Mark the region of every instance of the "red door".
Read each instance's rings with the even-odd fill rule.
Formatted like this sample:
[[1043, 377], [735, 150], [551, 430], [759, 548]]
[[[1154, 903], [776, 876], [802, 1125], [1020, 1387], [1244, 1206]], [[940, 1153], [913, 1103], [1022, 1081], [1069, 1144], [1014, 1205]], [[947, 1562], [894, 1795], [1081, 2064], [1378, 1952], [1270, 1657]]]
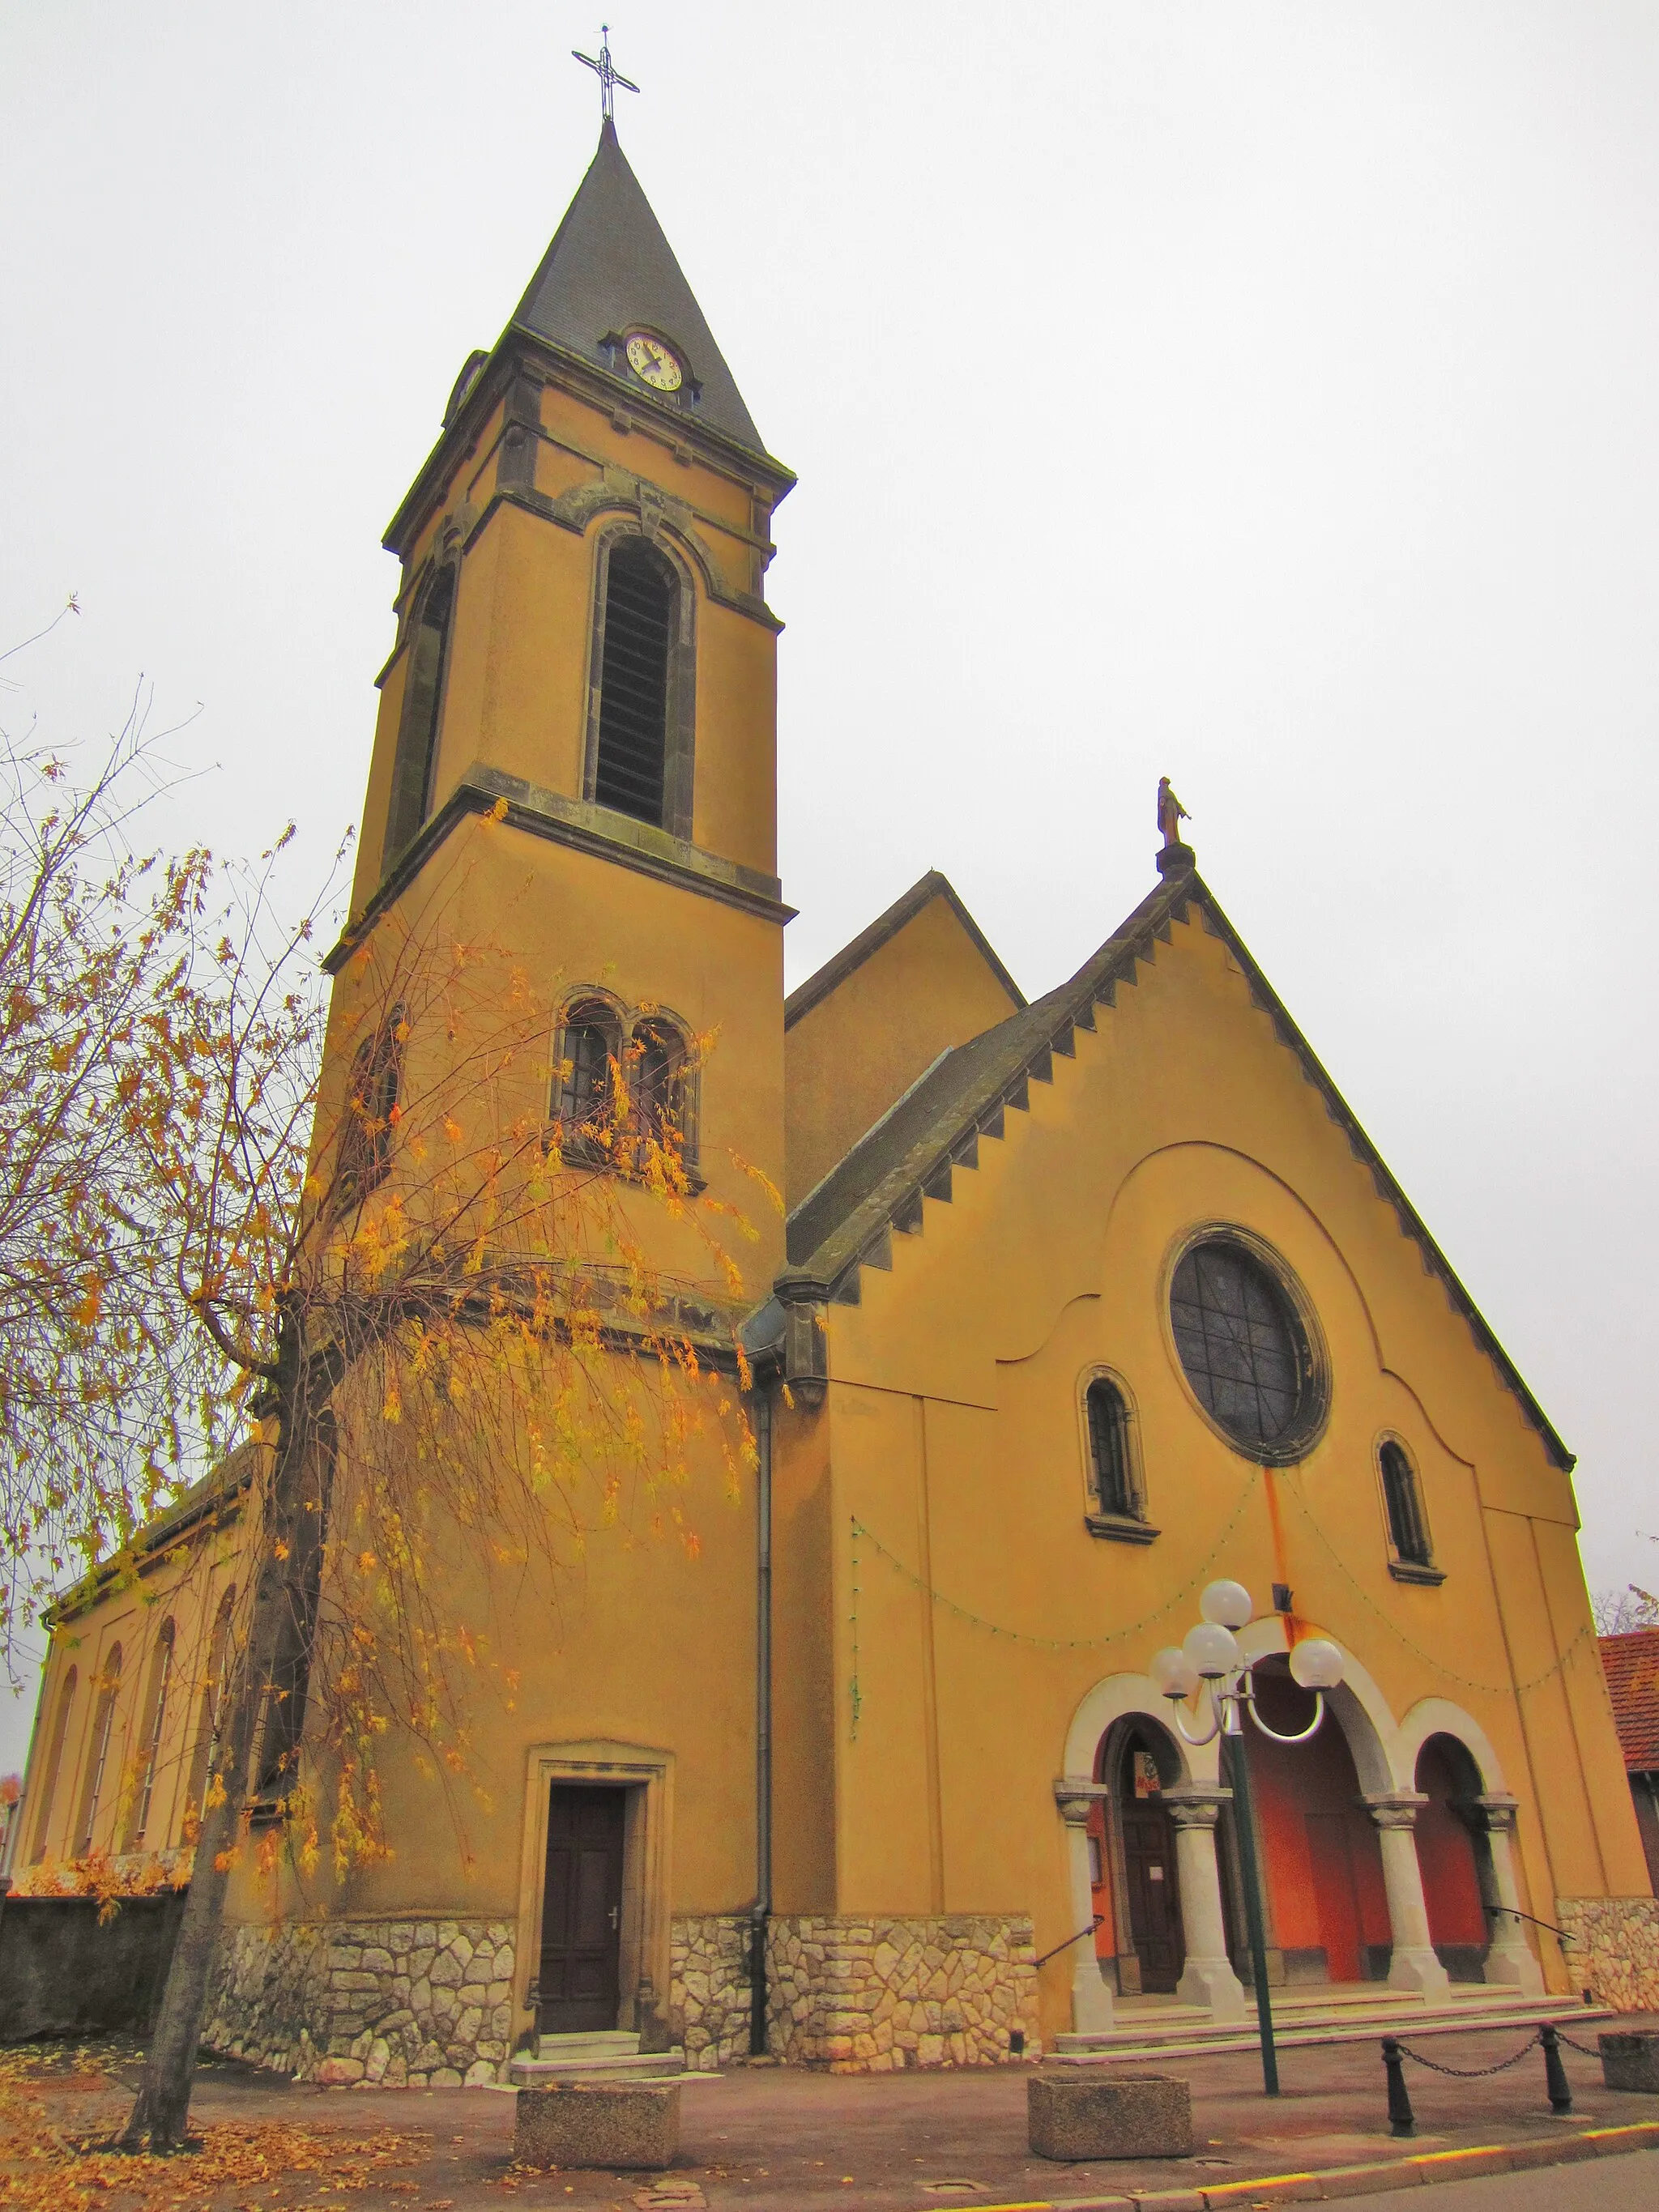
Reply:
[[539, 1972], [538, 2032], [555, 2034], [615, 2029], [617, 2024], [624, 1799], [623, 1789], [555, 1784], [550, 1788]]

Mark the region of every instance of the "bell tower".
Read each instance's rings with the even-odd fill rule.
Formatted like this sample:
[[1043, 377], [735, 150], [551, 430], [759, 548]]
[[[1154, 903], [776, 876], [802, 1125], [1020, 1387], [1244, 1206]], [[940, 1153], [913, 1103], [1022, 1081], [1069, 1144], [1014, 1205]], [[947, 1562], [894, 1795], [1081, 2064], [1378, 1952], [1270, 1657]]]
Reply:
[[[355, 929], [462, 859], [471, 926], [498, 932], [557, 999], [567, 1036], [565, 1116], [580, 1120], [590, 1069], [617, 1048], [662, 1072], [683, 1056], [688, 1165], [757, 1222], [751, 1285], [759, 1296], [781, 1258], [781, 1224], [758, 1218], [742, 1162], [782, 1182], [782, 903], [775, 866], [775, 621], [764, 599], [772, 511], [795, 481], [765, 447], [606, 113], [595, 155], [540, 264], [495, 347], [469, 358], [450, 396], [438, 439], [383, 541], [401, 562], [397, 642], [385, 669], [352, 902]], [[505, 807], [500, 829], [481, 837], [480, 818]]]

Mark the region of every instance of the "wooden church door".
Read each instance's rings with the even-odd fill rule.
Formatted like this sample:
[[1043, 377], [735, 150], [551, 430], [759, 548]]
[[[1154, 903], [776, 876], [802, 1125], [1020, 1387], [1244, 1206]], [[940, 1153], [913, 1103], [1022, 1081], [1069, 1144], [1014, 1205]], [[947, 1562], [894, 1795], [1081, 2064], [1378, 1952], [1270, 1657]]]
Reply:
[[1170, 1817], [1162, 1802], [1157, 1768], [1151, 1753], [1137, 1739], [1125, 1752], [1120, 1820], [1131, 1938], [1139, 1965], [1142, 1991], [1170, 1993], [1176, 1988], [1184, 1959]]
[[612, 2030], [617, 2026], [623, 1875], [624, 1790], [621, 1789], [555, 1784], [550, 1786], [538, 1985], [538, 2032], [552, 2034]]

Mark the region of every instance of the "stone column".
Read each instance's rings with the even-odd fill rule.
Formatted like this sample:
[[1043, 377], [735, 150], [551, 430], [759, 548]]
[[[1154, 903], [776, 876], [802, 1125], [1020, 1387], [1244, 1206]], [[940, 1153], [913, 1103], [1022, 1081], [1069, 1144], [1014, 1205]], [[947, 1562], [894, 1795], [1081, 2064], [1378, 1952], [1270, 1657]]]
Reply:
[[1178, 1882], [1186, 1959], [1176, 1994], [1184, 2002], [1208, 2008], [1217, 2021], [1243, 2020], [1246, 2010], [1244, 1990], [1228, 1958], [1216, 1848], [1216, 1829], [1222, 1806], [1232, 1797], [1231, 1790], [1213, 1784], [1186, 1784], [1164, 1790], [1160, 1796], [1175, 1826]]
[[[1104, 1785], [1066, 1777], [1054, 1784], [1056, 1804], [1066, 1826], [1071, 1876], [1071, 1895], [1079, 1928], [1093, 1911], [1088, 1849], [1088, 1824], [1093, 1802], [1109, 1795]], [[1073, 2029], [1077, 2035], [1109, 2032], [1115, 2024], [1113, 1993], [1101, 1972], [1091, 1936], [1080, 1937], [1073, 1948], [1072, 1981]]]
[[1433, 1950], [1413, 1831], [1417, 1810], [1429, 1800], [1422, 1793], [1398, 1791], [1363, 1798], [1378, 1830], [1392, 1936], [1392, 1955], [1388, 1979], [1389, 1987], [1414, 1990], [1425, 1996], [1443, 1995], [1449, 1990], [1449, 1977]]
[[1511, 1846], [1517, 1808], [1516, 1798], [1503, 1793], [1487, 1793], [1456, 1808], [1486, 1843], [1486, 1864], [1478, 1848], [1476, 1858], [1485, 1905], [1497, 1909], [1486, 1915], [1492, 1938], [1483, 1972], [1486, 1983], [1511, 1987], [1529, 1996], [1545, 1994], [1541, 1967], [1528, 1938], [1525, 1921], [1516, 1917], [1521, 1909]]

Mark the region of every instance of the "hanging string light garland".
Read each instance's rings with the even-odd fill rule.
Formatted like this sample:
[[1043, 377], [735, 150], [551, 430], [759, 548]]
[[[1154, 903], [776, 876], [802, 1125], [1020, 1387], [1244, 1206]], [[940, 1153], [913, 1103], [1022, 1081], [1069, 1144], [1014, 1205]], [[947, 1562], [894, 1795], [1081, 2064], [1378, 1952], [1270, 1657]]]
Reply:
[[889, 1548], [877, 1534], [854, 1516], [851, 1516], [851, 1676], [849, 1684], [852, 1740], [856, 1741], [862, 1700], [860, 1664], [860, 1540], [864, 1538], [910, 1588], [967, 1625], [1000, 1640], [1056, 1652], [1096, 1649], [1132, 1637], [1164, 1617], [1203, 1583], [1235, 1532], [1260, 1479], [1255, 1473], [1244, 1486], [1233, 1511], [1209, 1553], [1188, 1581], [1151, 1612], [1133, 1622], [1090, 1638], [1057, 1638], [1009, 1628], [983, 1617], [934, 1588]]
[[[1014, 1629], [990, 1620], [937, 1589], [913, 1570], [856, 1516], [851, 1516], [851, 1613], [850, 1739], [857, 1741], [862, 1705], [860, 1632], [860, 1540], [866, 1541], [909, 1587], [960, 1621], [995, 1638], [1058, 1653], [1100, 1648], [1131, 1638], [1167, 1615], [1204, 1581], [1234, 1533], [1254, 1492], [1259, 1477], [1252, 1475], [1211, 1551], [1188, 1579], [1158, 1607], [1133, 1622], [1092, 1637], [1058, 1638]], [[1398, 1641], [1443, 1679], [1465, 1689], [1492, 1695], [1522, 1694], [1535, 1689], [1563, 1670], [1594, 1632], [1582, 1626], [1549, 1666], [1525, 1681], [1489, 1683], [1461, 1674], [1413, 1640], [1373, 1598], [1338, 1553], [1296, 1486], [1285, 1484], [1298, 1510], [1343, 1576], [1369, 1609]]]
[[1295, 1484], [1287, 1481], [1281, 1486], [1291, 1498], [1302, 1516], [1341, 1574], [1369, 1609], [1399, 1642], [1443, 1679], [1463, 1688], [1492, 1695], [1506, 1696], [1524, 1693], [1540, 1686], [1566, 1667], [1579, 1646], [1595, 1636], [1592, 1624], [1582, 1626], [1548, 1667], [1525, 1681], [1486, 1682], [1459, 1674], [1416, 1643], [1375, 1600], [1339, 1553]]

